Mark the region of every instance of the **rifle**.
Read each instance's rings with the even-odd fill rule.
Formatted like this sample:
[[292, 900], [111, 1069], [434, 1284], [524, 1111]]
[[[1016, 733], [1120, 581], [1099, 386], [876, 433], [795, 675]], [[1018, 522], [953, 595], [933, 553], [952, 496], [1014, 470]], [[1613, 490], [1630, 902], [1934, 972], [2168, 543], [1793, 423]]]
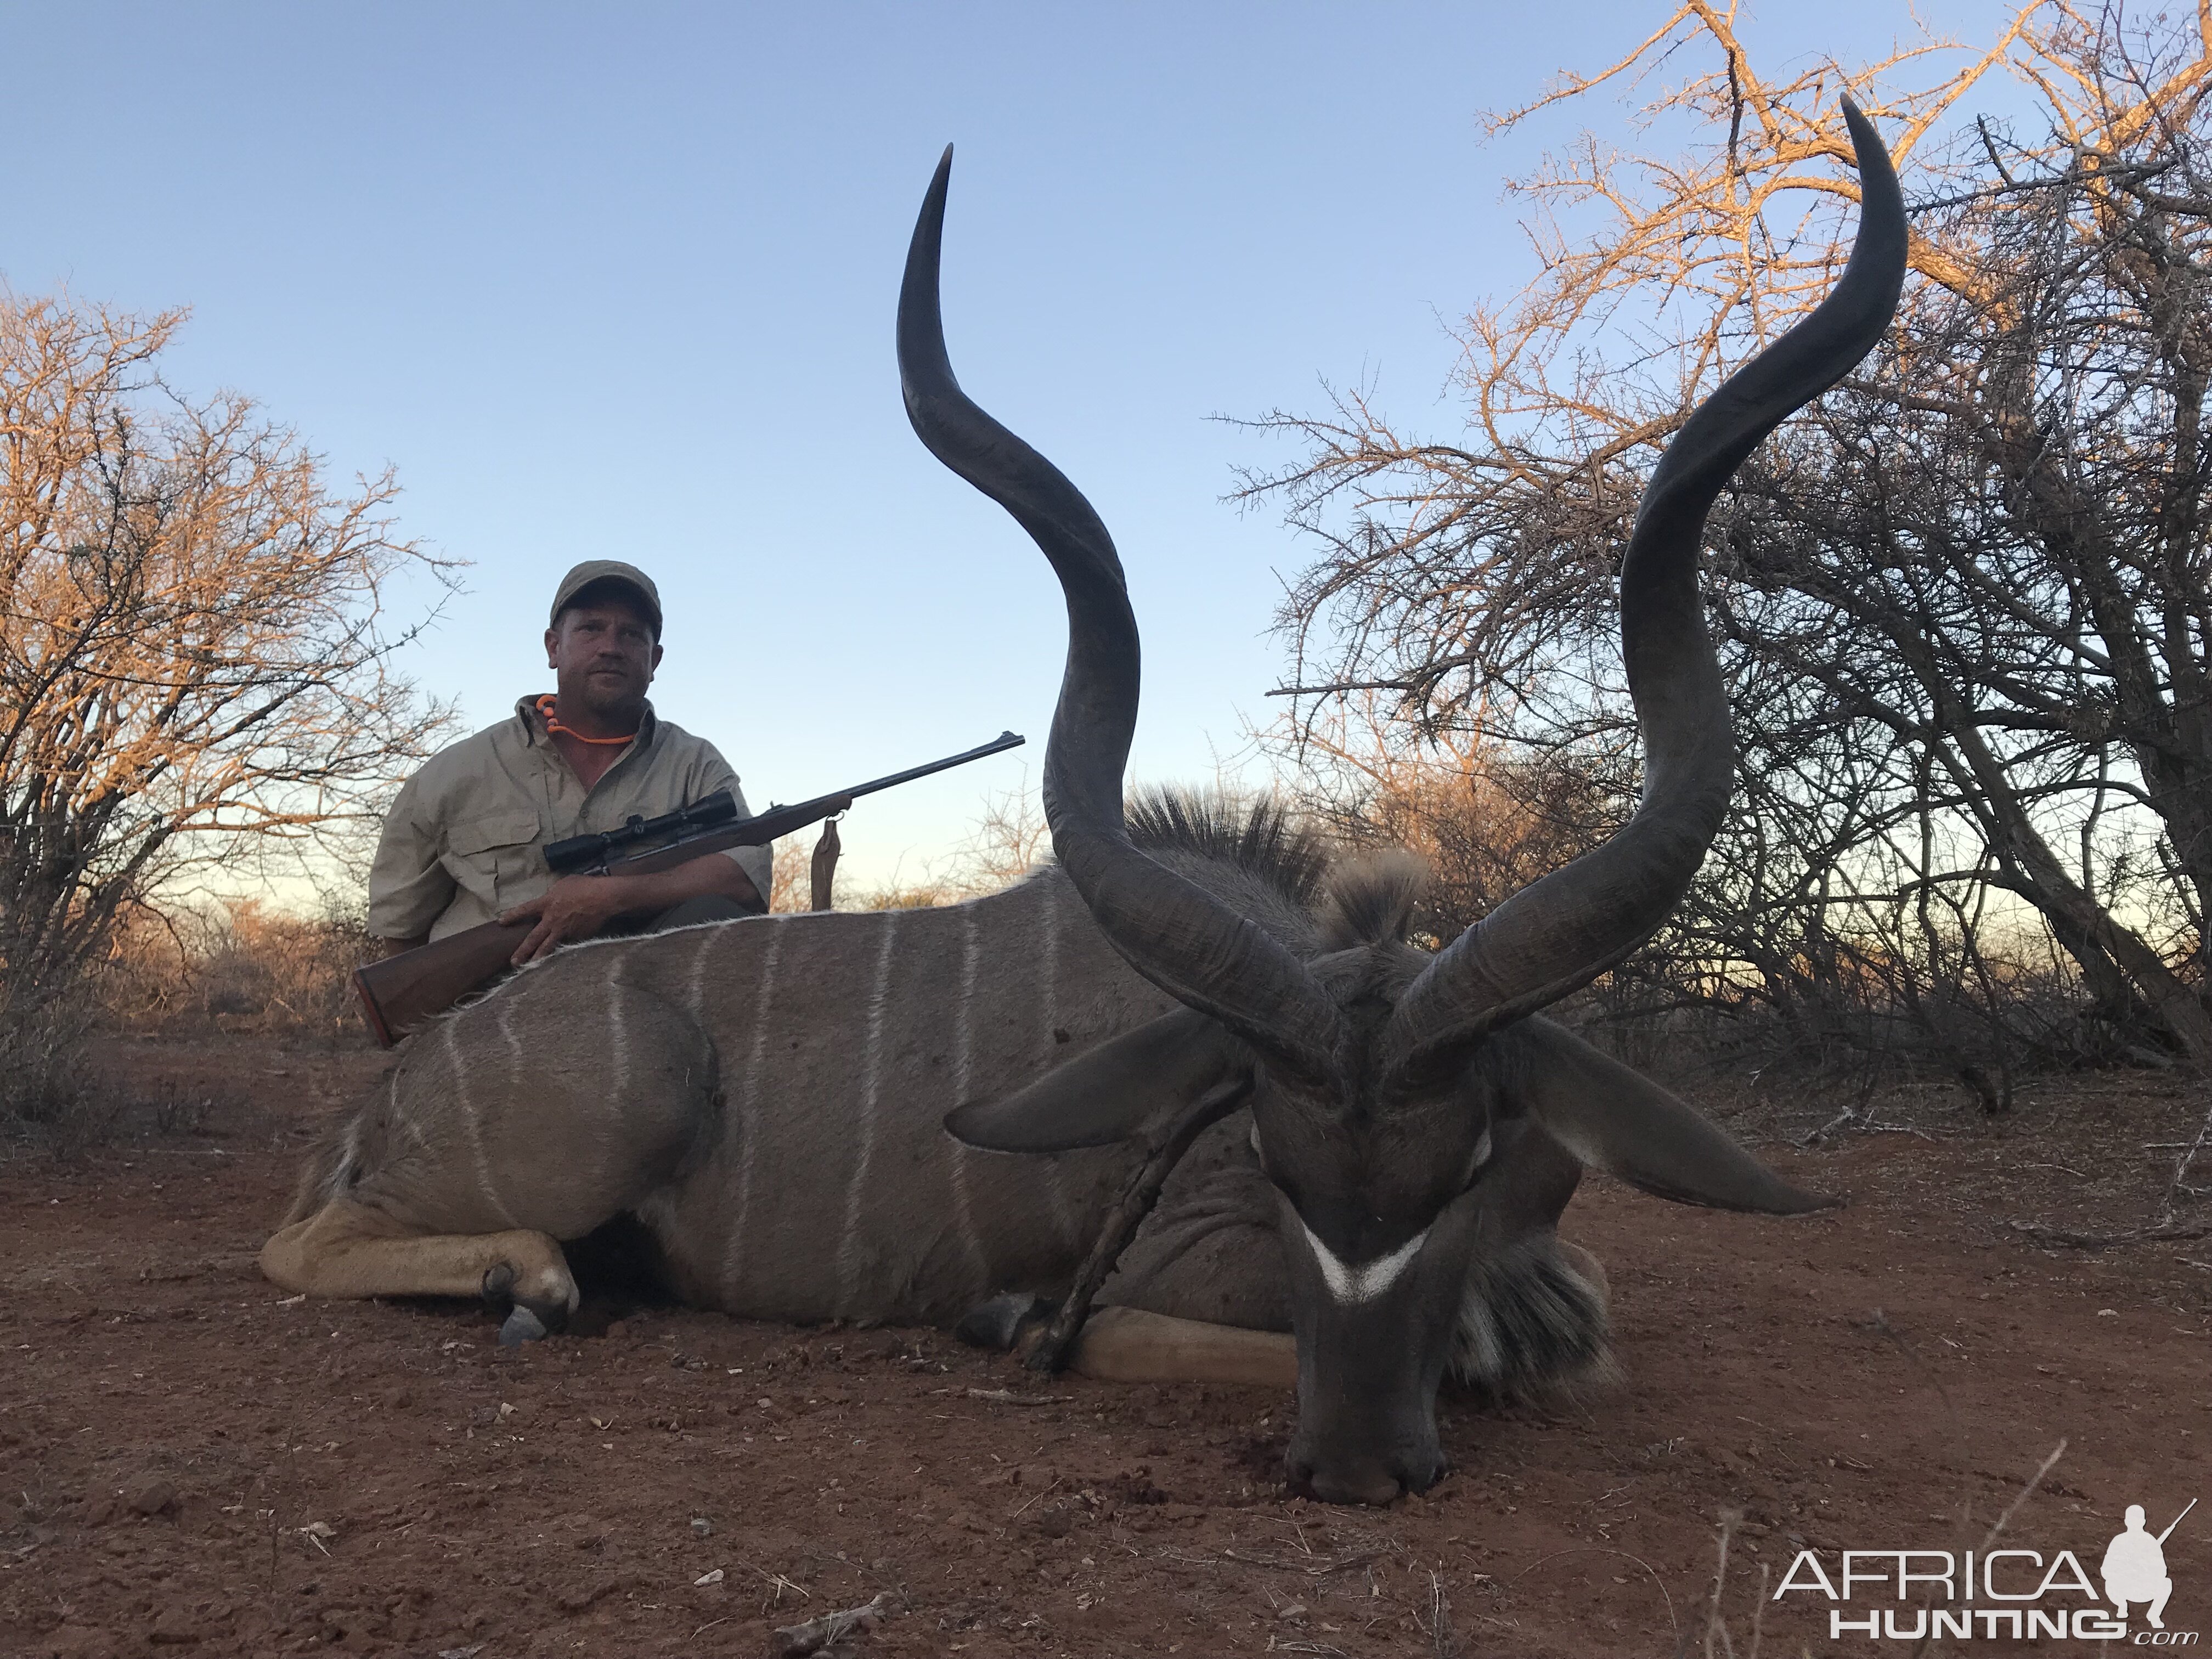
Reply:
[[[738, 820], [732, 795], [723, 790], [670, 814], [650, 819], [634, 815], [620, 828], [550, 843], [544, 851], [550, 868], [558, 874], [647, 874], [675, 868], [702, 856], [734, 848], [763, 845], [847, 809], [864, 796], [1019, 746], [1026, 738], [1010, 732], [984, 745], [827, 795]], [[370, 1033], [386, 1049], [430, 1018], [498, 979], [535, 923], [526, 921], [512, 923], [487, 922], [360, 968], [351, 976]], [[677, 838], [648, 851], [623, 854], [623, 849], [672, 834]], [[635, 925], [638, 918], [624, 916], [612, 926]]]

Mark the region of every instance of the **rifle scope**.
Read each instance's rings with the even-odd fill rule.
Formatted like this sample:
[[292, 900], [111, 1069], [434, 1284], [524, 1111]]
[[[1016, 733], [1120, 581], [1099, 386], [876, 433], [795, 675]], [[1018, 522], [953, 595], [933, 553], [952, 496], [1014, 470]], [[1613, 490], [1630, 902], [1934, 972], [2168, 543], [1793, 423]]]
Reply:
[[722, 789], [678, 811], [651, 818], [632, 814], [618, 829], [580, 836], [549, 844], [544, 850], [548, 866], [556, 874], [573, 873], [592, 868], [650, 840], [710, 829], [737, 818], [737, 808], [732, 792]]

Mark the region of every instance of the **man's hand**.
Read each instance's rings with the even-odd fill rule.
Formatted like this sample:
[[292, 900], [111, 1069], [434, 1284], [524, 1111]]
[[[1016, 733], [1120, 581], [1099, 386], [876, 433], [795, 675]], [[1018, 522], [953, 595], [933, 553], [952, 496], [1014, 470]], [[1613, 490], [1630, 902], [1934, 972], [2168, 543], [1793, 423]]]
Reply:
[[647, 907], [633, 891], [634, 878], [608, 876], [577, 875], [562, 878], [544, 896], [503, 911], [498, 919], [502, 924], [533, 920], [537, 924], [510, 957], [514, 966], [520, 967], [569, 940], [593, 937], [620, 915]]
[[593, 937], [619, 916], [654, 915], [689, 898], [708, 895], [726, 896], [745, 904], [765, 906], [750, 880], [734, 860], [719, 853], [705, 854], [669, 871], [629, 875], [579, 875], [562, 878], [543, 896], [511, 908], [497, 917], [502, 924], [532, 920], [537, 925], [510, 958], [518, 968], [569, 940]]

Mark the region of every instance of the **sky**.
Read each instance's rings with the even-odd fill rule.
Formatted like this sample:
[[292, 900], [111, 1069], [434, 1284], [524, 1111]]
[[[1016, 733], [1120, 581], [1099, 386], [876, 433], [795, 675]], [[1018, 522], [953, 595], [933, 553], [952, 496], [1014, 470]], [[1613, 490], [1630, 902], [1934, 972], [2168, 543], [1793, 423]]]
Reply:
[[[1285, 583], [1310, 556], [1272, 511], [1227, 502], [1238, 467], [1277, 467], [1294, 454], [1232, 418], [1322, 406], [1325, 385], [1366, 384], [1406, 425], [1450, 435], [1451, 320], [1523, 286], [1536, 268], [1501, 185], [1583, 128], [1632, 143], [1626, 104], [1589, 100], [1492, 142], [1479, 118], [1626, 52], [1660, 15], [1652, 5], [1312, 4], [2, 4], [0, 275], [15, 291], [192, 313], [165, 369], [185, 392], [246, 392], [325, 458], [335, 479], [397, 471], [400, 532], [463, 566], [455, 593], [418, 580], [392, 596], [398, 620], [444, 606], [400, 666], [481, 726], [550, 684], [540, 640], [552, 586], [580, 559], [625, 557], [656, 577], [668, 612], [655, 707], [722, 749], [758, 811], [1022, 731], [1030, 747], [863, 802], [844, 825], [848, 880], [917, 881], [954, 860], [992, 794], [1035, 787], [1064, 647], [1064, 613], [1048, 567], [1009, 519], [924, 453], [901, 409], [890, 327], [907, 237], [939, 151], [956, 143], [943, 289], [951, 361], [969, 392], [1069, 473], [1116, 536], [1145, 641], [1146, 678], [1132, 780], [1194, 782], [1264, 776], [1250, 732], [1273, 718], [1288, 655], [1270, 626]], [[1767, 73], [1807, 58], [1875, 58], [1913, 26], [1905, 4], [1871, 0], [1852, 8], [1747, 8], [1739, 26]], [[1989, 30], [1997, 8], [1948, 3], [1920, 12], [1970, 40]]]

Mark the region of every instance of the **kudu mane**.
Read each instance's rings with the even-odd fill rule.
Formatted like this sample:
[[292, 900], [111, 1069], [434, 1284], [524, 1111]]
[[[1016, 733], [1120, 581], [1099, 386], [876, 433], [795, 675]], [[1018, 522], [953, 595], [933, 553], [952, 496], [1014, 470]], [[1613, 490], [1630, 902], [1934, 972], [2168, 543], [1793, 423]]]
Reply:
[[[1135, 792], [1126, 810], [1129, 841], [1137, 849], [1169, 866], [1271, 933], [1296, 954], [1306, 957], [1369, 946], [1403, 944], [1431, 874], [1426, 861], [1409, 848], [1395, 848], [1340, 858], [1320, 836], [1297, 824], [1279, 804], [1265, 799], [1246, 804], [1192, 790], [1153, 787]], [[1310, 916], [1311, 926], [1285, 929], [1266, 907], [1241, 904], [1224, 888], [1225, 878], [1255, 884]]]
[[1317, 836], [1295, 824], [1279, 804], [1265, 799], [1246, 804], [1190, 790], [1154, 787], [1137, 792], [1127, 808], [1127, 823], [1132, 842], [1156, 857], [1180, 853], [1225, 865], [1263, 880], [1291, 902], [1307, 906], [1316, 899], [1329, 872], [1330, 855]]

